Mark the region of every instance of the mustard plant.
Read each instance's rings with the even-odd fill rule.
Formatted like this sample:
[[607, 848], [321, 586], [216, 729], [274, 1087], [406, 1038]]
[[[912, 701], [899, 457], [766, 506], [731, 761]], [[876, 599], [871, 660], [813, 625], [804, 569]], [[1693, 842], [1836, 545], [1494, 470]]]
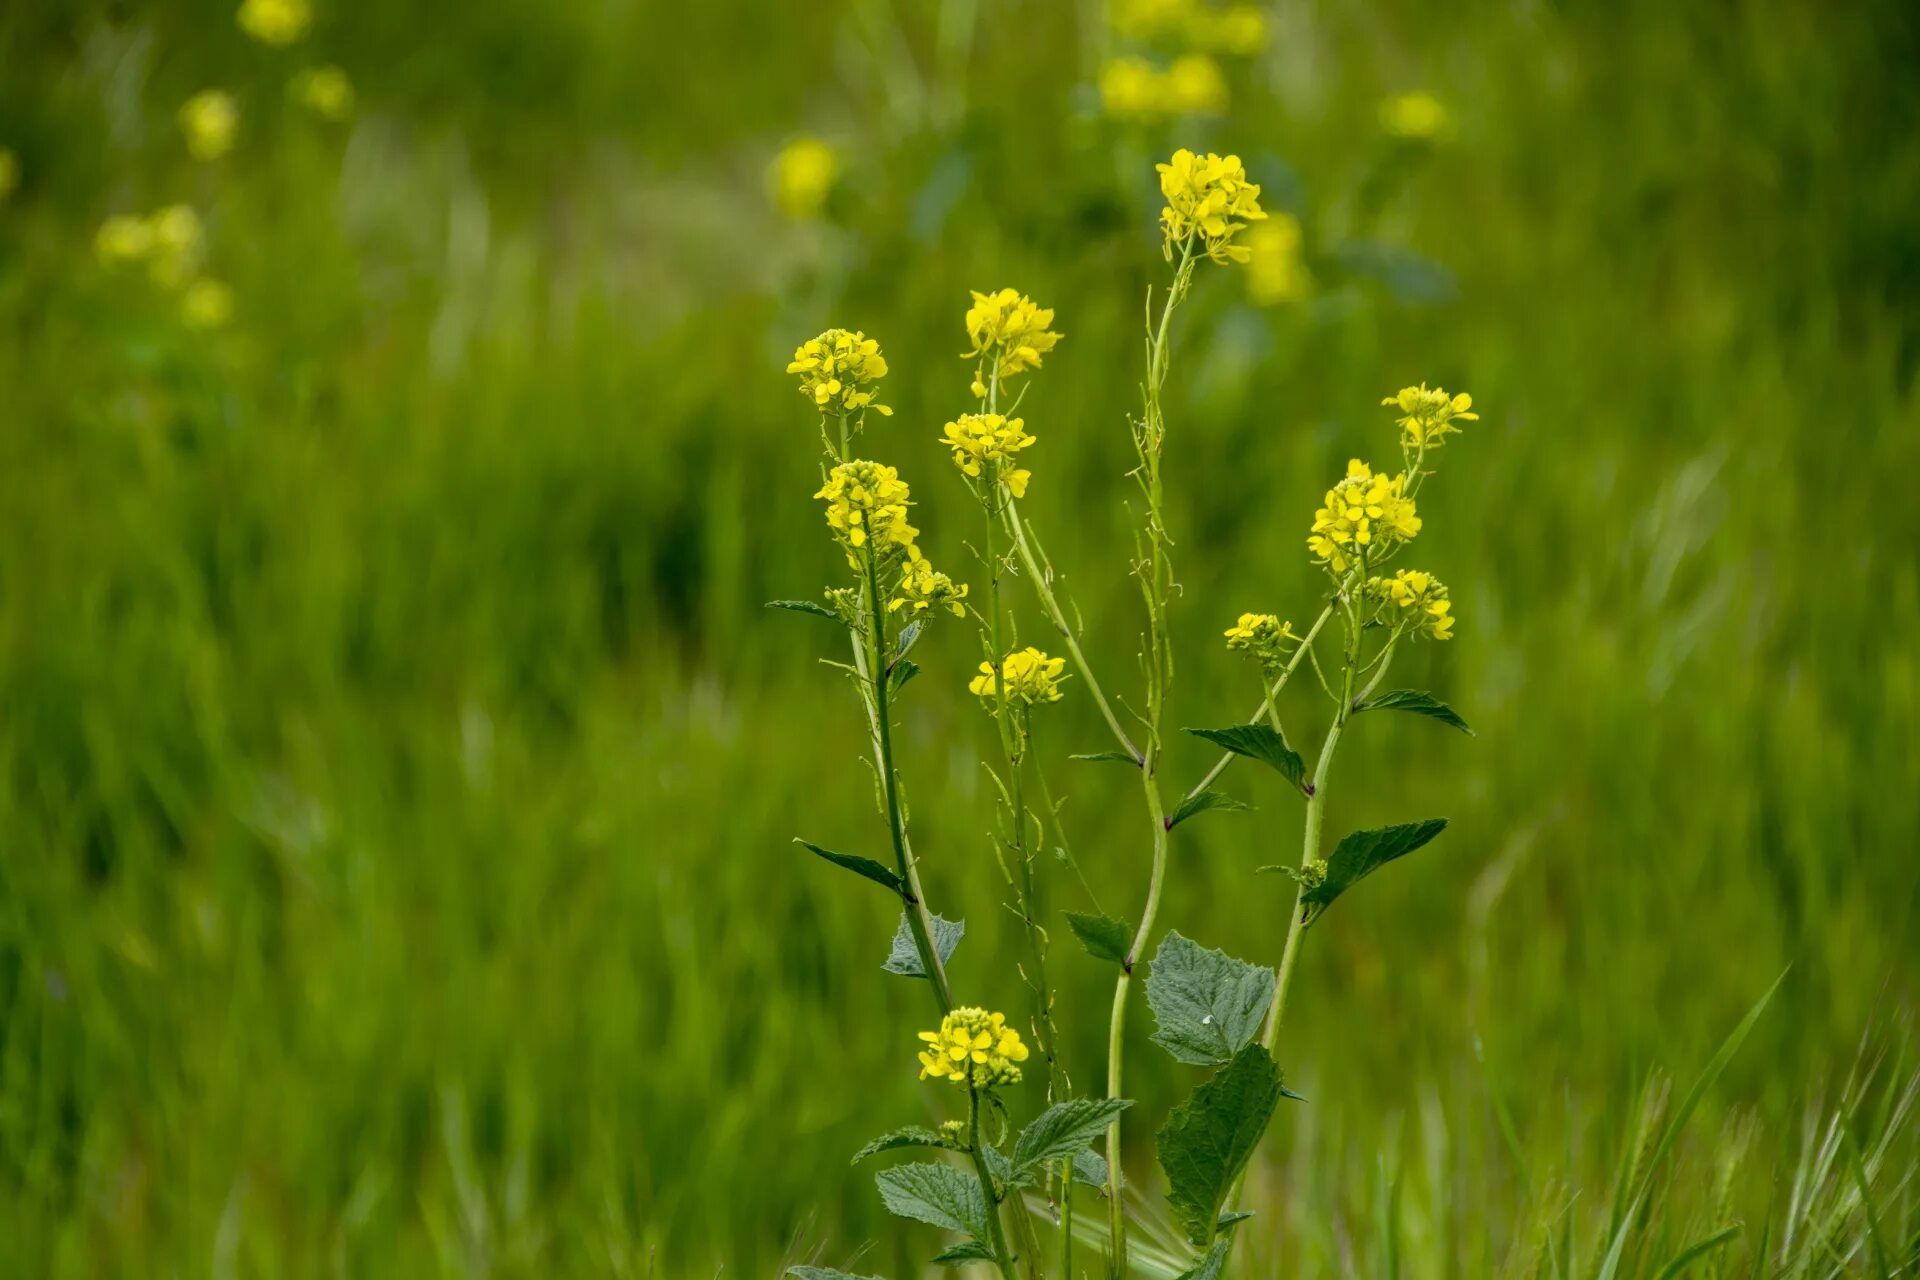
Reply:
[[[957, 1234], [934, 1261], [992, 1266], [1004, 1277], [1075, 1276], [1075, 1240], [1097, 1241], [1110, 1278], [1130, 1275], [1125, 1053], [1136, 966], [1153, 949], [1143, 982], [1158, 1044], [1181, 1063], [1212, 1072], [1157, 1128], [1154, 1145], [1170, 1210], [1193, 1250], [1179, 1265], [1186, 1280], [1217, 1280], [1229, 1263], [1246, 1169], [1282, 1099], [1291, 1095], [1276, 1062], [1289, 990], [1303, 940], [1336, 899], [1375, 870], [1428, 844], [1447, 824], [1436, 818], [1347, 834], [1326, 853], [1323, 839], [1334, 755], [1355, 718], [1372, 711], [1407, 711], [1466, 732], [1464, 719], [1429, 692], [1382, 688], [1396, 654], [1410, 644], [1451, 640], [1456, 622], [1446, 584], [1427, 570], [1395, 565], [1424, 527], [1417, 500], [1441, 449], [1476, 417], [1470, 397], [1420, 385], [1390, 396], [1398, 464], [1382, 469], [1356, 457], [1326, 490], [1304, 537], [1304, 551], [1325, 576], [1317, 613], [1302, 631], [1276, 613], [1242, 612], [1223, 633], [1227, 652], [1250, 660], [1259, 700], [1242, 722], [1187, 730], [1223, 752], [1192, 786], [1170, 789], [1165, 778], [1176, 667], [1169, 614], [1178, 595], [1163, 476], [1176, 314], [1203, 269], [1248, 263], [1247, 232], [1268, 216], [1238, 157], [1179, 151], [1159, 167], [1165, 287], [1149, 293], [1140, 409], [1129, 418], [1138, 519], [1128, 566], [1141, 600], [1140, 689], [1128, 699], [1111, 693], [1086, 654], [1086, 634], [1026, 507], [1050, 496], [1032, 468], [1046, 435], [1018, 415], [1021, 389], [1061, 340], [1052, 311], [1012, 288], [974, 295], [965, 316], [970, 403], [939, 434], [973, 506], [979, 592], [936, 569], [921, 552], [909, 484], [863, 446], [888, 366], [876, 339], [834, 328], [800, 345], [787, 369], [819, 417], [824, 520], [848, 572], [820, 598], [774, 604], [833, 620], [847, 633], [851, 660], [830, 662], [851, 682], [864, 717], [890, 862], [799, 843], [895, 895], [902, 913], [884, 968], [927, 985], [938, 1025], [919, 1033], [920, 1079], [956, 1088], [954, 1115], [937, 1127], [896, 1127], [861, 1148], [853, 1161], [911, 1148], [933, 1153], [876, 1175], [882, 1201], [892, 1212]], [[966, 685], [992, 726], [990, 848], [1024, 939], [1020, 969], [1030, 1006], [1024, 1018], [962, 1002], [950, 966], [965, 927], [932, 911], [919, 873], [892, 724], [898, 699], [920, 669], [909, 655], [927, 627], [944, 618], [973, 622], [981, 656]], [[1159, 928], [1172, 837], [1181, 824], [1210, 811], [1247, 807], [1214, 785], [1242, 757], [1269, 766], [1303, 805], [1298, 858], [1258, 869], [1289, 879], [1280, 954], [1254, 964]], [[1073, 849], [1042, 753], [1051, 706], [1069, 695], [1090, 698], [1113, 741], [1076, 759], [1116, 762], [1138, 775], [1144, 866], [1130, 917], [1105, 913]], [[1077, 1088], [1060, 1053], [1063, 1018], [1049, 974], [1053, 930], [1046, 870], [1071, 871], [1065, 890], [1088, 909], [1061, 913], [1081, 949], [1113, 970], [1104, 1080]], [[1332, 705], [1330, 725], [1311, 763], [1288, 740], [1281, 698], [1304, 666]], [[1046, 649], [1023, 641], [1014, 582], [1038, 613]], [[1075, 1223], [1076, 1196], [1105, 1199], [1104, 1214]], [[849, 1273], [802, 1265], [801, 1280], [845, 1280]]]

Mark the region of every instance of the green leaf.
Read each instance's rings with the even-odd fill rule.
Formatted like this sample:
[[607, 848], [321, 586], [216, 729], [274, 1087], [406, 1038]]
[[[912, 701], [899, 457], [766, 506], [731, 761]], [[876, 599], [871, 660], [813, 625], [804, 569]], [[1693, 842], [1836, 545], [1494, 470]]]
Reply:
[[795, 842], [822, 858], [883, 886], [901, 896], [906, 896], [906, 886], [895, 871], [872, 859], [863, 856], [840, 853], [814, 844], [803, 839], [796, 838]]
[[[1229, 1210], [1221, 1214], [1216, 1223], [1216, 1229], [1222, 1231], [1254, 1216], [1254, 1212], [1250, 1210]], [[1291, 1097], [1299, 1096], [1291, 1093], [1282, 1086], [1282, 1096]]]
[[880, 1172], [875, 1179], [885, 1207], [896, 1215], [979, 1237], [988, 1236], [988, 1204], [978, 1177], [944, 1164], [926, 1162], [903, 1165]]
[[1312, 923], [1343, 892], [1381, 866], [1416, 850], [1432, 840], [1447, 827], [1447, 819], [1431, 819], [1420, 822], [1354, 832], [1343, 838], [1327, 861], [1325, 881], [1301, 894], [1305, 923]]
[[897, 637], [894, 652], [896, 665], [904, 658], [921, 636], [924, 629], [924, 619], [915, 619], [902, 628]]
[[906, 1126], [889, 1132], [870, 1141], [853, 1156], [851, 1163], [856, 1164], [871, 1156], [888, 1151], [906, 1148], [947, 1148], [950, 1144], [936, 1131], [920, 1126]]
[[1223, 1275], [1230, 1248], [1230, 1242], [1224, 1239], [1216, 1242], [1194, 1266], [1180, 1274], [1177, 1280], [1218, 1280]]
[[[890, 953], [882, 967], [888, 972], [907, 977], [927, 978], [904, 910], [892, 943]], [[949, 961], [965, 932], [965, 921], [950, 921], [933, 914], [931, 921], [931, 941], [943, 966]]]
[[910, 659], [898, 658], [890, 669], [890, 692], [896, 693], [921, 672], [921, 668]]
[[1254, 722], [1240, 724], [1220, 729], [1187, 729], [1189, 733], [1207, 740], [1233, 753], [1266, 763], [1286, 778], [1295, 789], [1307, 794], [1309, 789], [1303, 782], [1305, 767], [1301, 756], [1290, 747], [1281, 734], [1265, 723]]
[[[1075, 1180], [1085, 1185], [1105, 1189], [1109, 1178], [1109, 1167], [1105, 1157], [1089, 1148], [1076, 1153], [1073, 1159], [1073, 1175]], [[1122, 1187], [1126, 1185], [1123, 1178]]]
[[1152, 1039], [1182, 1062], [1204, 1066], [1225, 1064], [1254, 1040], [1275, 993], [1276, 977], [1272, 969], [1247, 963], [1191, 941], [1176, 932], [1169, 932], [1154, 955], [1146, 981], [1146, 994], [1158, 1025]]
[[796, 1277], [800, 1280], [882, 1280], [882, 1277], [863, 1277], [835, 1269], [801, 1265], [789, 1267], [784, 1274], [788, 1277]]
[[1249, 810], [1252, 806], [1216, 790], [1206, 789], [1194, 795], [1184, 798], [1165, 821], [1166, 828], [1170, 830], [1185, 820], [1210, 809], [1237, 810]]
[[933, 1262], [954, 1267], [973, 1261], [995, 1261], [996, 1257], [989, 1246], [978, 1240], [971, 1239], [950, 1246], [934, 1257]]
[[1356, 706], [1355, 711], [1386, 710], [1398, 710], [1430, 717], [1472, 736], [1473, 732], [1463, 719], [1449, 706], [1426, 692], [1410, 690], [1393, 690], [1370, 699]]
[[1028, 1124], [1016, 1139], [1012, 1155], [1012, 1175], [1017, 1179], [1048, 1163], [1087, 1149], [1094, 1140], [1105, 1131], [1113, 1118], [1132, 1105], [1129, 1099], [1072, 1100], [1054, 1104]]
[[1127, 751], [1116, 749], [1110, 749], [1096, 752], [1072, 754], [1071, 759], [1087, 761], [1106, 761], [1121, 762], [1137, 768], [1140, 764], [1139, 759]]
[[767, 603], [765, 607], [782, 610], [810, 614], [827, 618], [837, 622], [841, 621], [840, 616], [831, 609], [816, 602], [807, 600], [775, 600]]
[[1011, 1159], [991, 1144], [983, 1143], [980, 1148], [980, 1153], [987, 1168], [994, 1187], [996, 1199], [1003, 1198], [1006, 1191], [1018, 1185], [1031, 1185], [1034, 1181], [1033, 1177], [1024, 1175], [1016, 1177]]
[[1264, 1046], [1248, 1045], [1230, 1063], [1171, 1112], [1158, 1134], [1158, 1156], [1169, 1182], [1168, 1197], [1175, 1216], [1195, 1245], [1208, 1246], [1216, 1235], [1223, 1202], [1261, 1138], [1281, 1095], [1281, 1075]]
[[1128, 923], [1106, 916], [1067, 912], [1066, 917], [1071, 928], [1089, 954], [1096, 958], [1124, 964], [1134, 929]]

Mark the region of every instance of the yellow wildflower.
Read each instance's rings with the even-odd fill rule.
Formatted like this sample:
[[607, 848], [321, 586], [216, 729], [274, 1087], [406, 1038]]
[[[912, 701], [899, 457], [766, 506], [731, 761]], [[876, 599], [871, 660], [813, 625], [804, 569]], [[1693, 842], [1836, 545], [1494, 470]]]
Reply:
[[221, 327], [230, 319], [233, 308], [233, 295], [231, 289], [222, 282], [208, 278], [202, 278], [190, 284], [182, 295], [181, 308], [183, 322], [191, 329], [208, 330]]
[[[1040, 365], [1042, 356], [1056, 346], [1062, 335], [1048, 329], [1054, 318], [1053, 308], [1041, 308], [1030, 298], [1009, 287], [990, 294], [970, 290], [973, 301], [964, 321], [973, 348], [961, 357], [983, 362], [998, 357], [1000, 377], [1010, 377]], [[975, 394], [984, 396], [985, 389], [976, 378]]]
[[1302, 231], [1298, 219], [1281, 212], [1269, 221], [1248, 230], [1246, 245], [1250, 255], [1247, 282], [1249, 295], [1259, 305], [1275, 305], [1299, 300], [1310, 290], [1312, 282], [1311, 275], [1302, 259]]
[[1380, 105], [1379, 116], [1382, 129], [1393, 137], [1412, 140], [1426, 140], [1438, 137], [1450, 127], [1450, 115], [1444, 104], [1429, 92], [1410, 92], [1387, 99]]
[[982, 1089], [1018, 1083], [1023, 1075], [1017, 1064], [1026, 1061], [1030, 1052], [1015, 1029], [1007, 1025], [1004, 1014], [964, 1005], [946, 1014], [938, 1031], [922, 1031], [917, 1036], [928, 1046], [917, 1054], [921, 1066], [920, 1079], [948, 1079]]
[[238, 25], [250, 36], [266, 45], [285, 46], [296, 42], [304, 36], [311, 21], [311, 11], [307, 0], [244, 0], [237, 14]]
[[1268, 217], [1258, 206], [1260, 187], [1249, 182], [1238, 156], [1198, 155], [1184, 148], [1175, 151], [1169, 163], [1156, 165], [1167, 204], [1161, 215], [1167, 252], [1198, 235], [1209, 258], [1217, 263], [1248, 261], [1247, 247], [1233, 243], [1233, 237], [1249, 223]]
[[11, 195], [18, 185], [20, 170], [18, 158], [11, 149], [0, 147], [0, 203], [4, 203]]
[[964, 617], [966, 611], [964, 603], [970, 588], [965, 584], [955, 584], [946, 573], [936, 571], [915, 547], [909, 547], [907, 561], [897, 588], [898, 594], [887, 604], [890, 612], [906, 607], [916, 614], [942, 607], [949, 609], [957, 617]]
[[1366, 464], [1355, 458], [1349, 462], [1347, 476], [1325, 493], [1325, 505], [1317, 511], [1308, 545], [1315, 557], [1337, 575], [1346, 573], [1352, 557], [1364, 557], [1376, 546], [1383, 552], [1416, 536], [1422, 526], [1413, 500], [1404, 494], [1405, 478], [1401, 475], [1375, 474]]
[[177, 114], [185, 137], [189, 153], [197, 159], [213, 160], [225, 155], [233, 146], [238, 123], [238, 111], [233, 96], [221, 90], [209, 89], [196, 94], [184, 103]]
[[1247, 652], [1258, 660], [1263, 668], [1274, 668], [1287, 657], [1287, 644], [1297, 644], [1302, 638], [1292, 630], [1290, 621], [1283, 621], [1271, 614], [1242, 613], [1235, 625], [1224, 632], [1228, 649]]
[[1402, 429], [1402, 446], [1413, 451], [1442, 447], [1446, 436], [1458, 433], [1460, 429], [1452, 424], [1457, 421], [1478, 421], [1478, 414], [1471, 412], [1472, 397], [1464, 393], [1450, 396], [1443, 388], [1428, 389], [1424, 383], [1419, 386], [1403, 388], [1398, 394], [1383, 399], [1381, 404], [1399, 408], [1403, 415], [1396, 422]]
[[355, 90], [345, 71], [334, 64], [303, 69], [292, 80], [289, 87], [296, 101], [322, 119], [332, 122], [343, 122], [352, 116], [355, 105]]
[[1213, 115], [1222, 113], [1227, 109], [1228, 93], [1226, 81], [1217, 63], [1205, 54], [1189, 54], [1176, 59], [1169, 68], [1163, 80], [1165, 109], [1171, 114]]
[[1382, 619], [1397, 628], [1405, 627], [1411, 636], [1446, 640], [1451, 639], [1454, 622], [1448, 588], [1428, 572], [1402, 569], [1390, 579], [1376, 577], [1369, 580], [1368, 589], [1390, 616]]
[[963, 415], [945, 426], [944, 443], [951, 448], [955, 465], [970, 479], [983, 479], [988, 483], [1004, 482], [1015, 498], [1025, 496], [1031, 472], [1015, 467], [1018, 453], [1037, 442], [1025, 431], [1023, 419], [988, 413]]
[[775, 157], [768, 170], [768, 183], [775, 206], [786, 216], [798, 220], [812, 219], [821, 212], [832, 189], [839, 170], [838, 156], [832, 147], [817, 138], [801, 137], [789, 142]]
[[910, 487], [899, 479], [895, 468], [864, 460], [857, 460], [833, 466], [828, 482], [813, 496], [828, 501], [827, 521], [832, 532], [850, 549], [862, 548], [872, 540], [882, 554], [896, 547], [912, 549], [919, 532], [907, 523], [907, 508], [910, 504]]
[[875, 403], [872, 385], [885, 376], [889, 369], [876, 341], [868, 339], [860, 332], [833, 328], [798, 346], [786, 372], [800, 375], [800, 390], [823, 414], [833, 416], [853, 415], [869, 408], [890, 417], [892, 408]]
[[[1059, 685], [1064, 679], [1065, 659], [1050, 656], [1034, 647], [1007, 654], [1000, 666], [1005, 679], [1007, 699], [1031, 706], [1039, 703], [1059, 701], [1062, 695]], [[999, 693], [992, 662], [982, 662], [979, 669], [982, 674], [969, 681], [969, 691], [981, 697], [996, 701]]]

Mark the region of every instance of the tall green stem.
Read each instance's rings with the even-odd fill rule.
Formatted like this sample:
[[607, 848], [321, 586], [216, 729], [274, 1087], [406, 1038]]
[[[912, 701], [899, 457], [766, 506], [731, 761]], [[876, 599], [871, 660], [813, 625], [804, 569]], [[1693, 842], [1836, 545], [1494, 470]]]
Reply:
[[979, 1129], [979, 1091], [969, 1079], [969, 1151], [988, 1206], [986, 1221], [990, 1246], [1004, 1280], [1018, 1280], [1000, 1220], [1000, 1207], [991, 1170], [984, 1157]]

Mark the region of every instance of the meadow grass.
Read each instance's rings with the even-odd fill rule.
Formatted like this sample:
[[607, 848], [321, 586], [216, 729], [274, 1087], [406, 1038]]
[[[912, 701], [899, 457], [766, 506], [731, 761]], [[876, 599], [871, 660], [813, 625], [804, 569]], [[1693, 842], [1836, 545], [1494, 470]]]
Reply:
[[[789, 837], [872, 852], [870, 788], [847, 769], [866, 730], [814, 659], [813, 621], [763, 611], [833, 571], [810, 491], [814, 429], [780, 369], [794, 342], [836, 322], [884, 336], [891, 364], [888, 454], [928, 497], [965, 509], [936, 436], [961, 389], [965, 291], [1012, 284], [1057, 308], [1065, 339], [1022, 406], [1051, 495], [1047, 545], [1081, 611], [1128, 637], [1137, 602], [1108, 551], [1123, 542], [1140, 296], [1159, 270], [1149, 163], [1175, 144], [1232, 149], [1307, 228], [1312, 298], [1269, 310], [1214, 279], [1182, 311], [1184, 366], [1170, 385], [1169, 522], [1183, 539], [1170, 623], [1184, 653], [1214, 653], [1222, 618], [1306, 596], [1305, 521], [1328, 479], [1378, 431], [1378, 397], [1422, 377], [1474, 392], [1472, 459], [1434, 491], [1422, 553], [1452, 582], [1463, 638], [1395, 677], [1448, 692], [1477, 738], [1351, 737], [1336, 819], [1344, 829], [1445, 812], [1453, 824], [1416, 876], [1380, 877], [1304, 954], [1279, 1059], [1295, 1089], [1254, 1168], [1245, 1275], [1657, 1277], [1692, 1245], [1739, 1228], [1677, 1274], [1906, 1274], [1920, 1249], [1911, 1099], [1920, 957], [1920, 696], [1915, 283], [1920, 282], [1920, 99], [1905, 8], [1466, 5], [1282, 6], [1272, 51], [1235, 79], [1232, 116], [1173, 129], [1103, 123], [1087, 99], [1102, 27], [1092, 6], [843, 3], [784, 11], [749, 5], [653, 6], [322, 9], [312, 44], [356, 75], [361, 113], [328, 130], [280, 105], [287, 58], [250, 46], [223, 5], [26, 5], [0, 15], [0, 143], [20, 155], [21, 185], [0, 211], [0, 1263], [7, 1275], [762, 1275], [809, 1258], [904, 1278], [926, 1257], [846, 1162], [875, 1125], [927, 1106], [911, 1061], [922, 995], [877, 972], [894, 920], [887, 903], [842, 893]], [[957, 964], [1005, 1006], [1024, 939], [986, 874], [985, 730], [963, 687], [977, 657], [959, 634], [930, 636], [901, 732], [932, 893], [971, 926]], [[1273, 779], [1229, 777], [1258, 810], [1182, 827], [1163, 918], [1241, 956], [1276, 952], [1290, 894], [1250, 873], [1290, 855], [1294, 818]], [[199, 202], [237, 313], [219, 334], [184, 333], [166, 300], [93, 264], [101, 218], [178, 199]], [[1075, 851], [1116, 905], [1143, 876], [1129, 779], [1090, 764], [1072, 780]], [[790, 225], [765, 200], [764, 163], [797, 130], [832, 138], [848, 166], [824, 221]], [[1107, 973], [1061, 947], [1068, 1070], [1099, 1079]], [[176, 105], [216, 81], [242, 94], [241, 141], [219, 165], [189, 162], [173, 130]], [[1414, 154], [1378, 138], [1380, 96], [1421, 86], [1451, 105], [1454, 137]], [[1210, 724], [1244, 709], [1243, 674], [1223, 656], [1178, 671], [1173, 723]], [[1651, 1157], [1696, 1077], [1783, 969], [1787, 976], [1658, 1166]], [[1053, 757], [1105, 746], [1093, 706], [1070, 696], [1036, 731]], [[1191, 1074], [1148, 1054], [1141, 1017], [1128, 1088], [1158, 1115]], [[961, 563], [960, 520], [945, 520], [930, 551]], [[1128, 1171], [1149, 1214], [1161, 1188], [1146, 1164]], [[1212, 753], [1175, 745], [1181, 777]]]

